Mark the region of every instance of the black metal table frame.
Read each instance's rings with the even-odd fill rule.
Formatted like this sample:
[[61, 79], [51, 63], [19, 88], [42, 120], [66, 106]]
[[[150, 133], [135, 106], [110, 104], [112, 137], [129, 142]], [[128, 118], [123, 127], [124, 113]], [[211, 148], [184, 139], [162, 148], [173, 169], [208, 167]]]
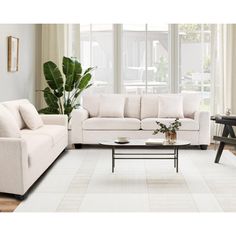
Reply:
[[[114, 173], [115, 165], [115, 160], [133, 160], [131, 159], [138, 160], [174, 160], [174, 168], [176, 168], [176, 172], [178, 173], [179, 162], [178, 157], [179, 150], [179, 146], [173, 146], [173, 151], [175, 152], [167, 153], [129, 153], [125, 152], [119, 153], [116, 152], [116, 149], [126, 149], [129, 147], [125, 146], [112, 146], [112, 173]], [[129, 155], [136, 156], [143, 155], [148, 156], [152, 155], [153, 156], [163, 156], [167, 155], [170, 156], [174, 156], [172, 157], [141, 157], [143, 158], [135, 157], [115, 157], [118, 156], [125, 156], [123, 155], [128, 156], [126, 155], [131, 156]], [[144, 147], [140, 146], [137, 148], [147, 149], [148, 146], [145, 146]], [[151, 146], [149, 146], [149, 147], [153, 147]], [[161, 150], [163, 150], [162, 148]]]
[[[230, 139], [227, 138], [229, 135], [230, 137], [235, 139], [236, 137], [233, 129], [231, 125], [229, 125], [225, 124], [222, 134], [222, 137], [214, 136], [214, 140], [219, 141], [220, 141], [220, 144], [218, 148], [215, 160], [215, 163], [219, 163], [221, 157], [225, 144], [231, 144]], [[235, 144], [235, 140], [233, 143]]]
[[236, 141], [236, 136], [233, 129], [233, 126], [236, 126], [236, 122], [235, 120], [231, 120], [230, 117], [226, 117], [220, 118], [215, 117], [211, 118], [213, 121], [214, 119], [217, 124], [223, 124], [224, 126], [223, 133], [222, 131], [222, 136], [214, 136], [213, 139], [220, 142], [215, 159], [215, 163], [219, 163], [221, 157], [225, 144], [228, 144], [235, 145]]

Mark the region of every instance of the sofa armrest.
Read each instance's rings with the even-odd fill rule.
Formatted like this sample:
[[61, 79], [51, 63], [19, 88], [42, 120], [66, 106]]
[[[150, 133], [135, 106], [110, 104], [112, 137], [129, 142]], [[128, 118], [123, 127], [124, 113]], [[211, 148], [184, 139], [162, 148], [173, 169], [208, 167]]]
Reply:
[[72, 137], [72, 142], [73, 144], [78, 143], [82, 143], [83, 141], [83, 128], [82, 130], [83, 121], [84, 121], [89, 118], [89, 114], [87, 110], [82, 107], [78, 108], [80, 109], [74, 109], [72, 113], [71, 123]]
[[15, 194], [23, 195], [27, 189], [27, 181], [28, 157], [26, 142], [20, 138], [0, 138], [0, 192], [14, 193]]
[[210, 143], [210, 112], [206, 111], [197, 111], [199, 112], [195, 112], [194, 116], [194, 120], [196, 120], [199, 124], [199, 144], [202, 145], [209, 145]]
[[64, 115], [51, 114], [47, 115], [40, 115], [42, 119], [44, 124], [47, 125], [61, 125], [66, 127], [67, 129], [68, 125], [68, 119], [67, 115]]

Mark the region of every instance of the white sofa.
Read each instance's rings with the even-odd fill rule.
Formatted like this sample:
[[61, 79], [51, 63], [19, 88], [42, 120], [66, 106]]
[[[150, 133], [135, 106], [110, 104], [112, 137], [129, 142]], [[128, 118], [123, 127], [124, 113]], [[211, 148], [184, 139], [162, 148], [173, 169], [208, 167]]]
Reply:
[[35, 130], [31, 130], [27, 128], [20, 114], [19, 109], [20, 104], [29, 103], [29, 101], [24, 99], [20, 100], [12, 101], [2, 103], [11, 113], [14, 117], [20, 129], [20, 138], [10, 138], [0, 137], [0, 192], [15, 194], [17, 196], [22, 198], [27, 191], [32, 185], [45, 171], [68, 145], [68, 133], [67, 126], [68, 120], [66, 115], [41, 115], [43, 122], [43, 126]]
[[[137, 95], [107, 95], [107, 99], [112, 100], [112, 96], [125, 97], [124, 113], [124, 117], [119, 118], [109, 117], [100, 117], [101, 101], [101, 96], [105, 99], [106, 95], [87, 95], [82, 98], [82, 106], [78, 109], [74, 110], [72, 114], [71, 124], [72, 132], [72, 142], [76, 147], [80, 147], [83, 144], [97, 144], [101, 141], [115, 139], [119, 136], [125, 136], [131, 139], [142, 139], [163, 137], [163, 133], [156, 136], [152, 135], [154, 129], [157, 128], [156, 121], [160, 121], [167, 124], [175, 118], [160, 118], [158, 113], [159, 95], [145, 95], [141, 96]], [[199, 110], [200, 99], [198, 94], [186, 94], [181, 94], [183, 102], [183, 111], [184, 117], [180, 119], [182, 125], [177, 133], [179, 139], [189, 140], [192, 145], [200, 145], [201, 149], [206, 149], [210, 142], [210, 116], [209, 112]], [[114, 109], [112, 103], [111, 108]]]

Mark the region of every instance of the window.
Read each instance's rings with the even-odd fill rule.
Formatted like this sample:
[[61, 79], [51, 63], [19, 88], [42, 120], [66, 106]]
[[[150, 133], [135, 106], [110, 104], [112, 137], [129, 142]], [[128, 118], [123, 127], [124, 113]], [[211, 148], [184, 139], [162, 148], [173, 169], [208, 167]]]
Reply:
[[179, 92], [186, 91], [197, 92], [201, 93], [203, 100], [202, 109], [209, 110], [210, 106], [211, 79], [211, 28], [213, 26], [206, 24], [182, 24], [178, 26], [179, 50]]
[[168, 25], [127, 25], [123, 25], [122, 38], [121, 58], [122, 78], [122, 92], [127, 93], [141, 94], [146, 93], [164, 93], [169, 91], [168, 70]]
[[169, 40], [169, 36], [168, 25], [149, 25], [148, 23], [147, 28], [147, 84], [148, 86], [147, 93], [166, 93], [170, 92], [169, 73], [169, 67], [168, 63], [169, 53], [168, 48]]
[[121, 58], [122, 70], [122, 92], [127, 93], [142, 93], [146, 91], [146, 31], [145, 24], [141, 25], [123, 25], [122, 40], [122, 54]]
[[95, 86], [93, 86], [94, 92], [101, 93], [113, 93], [113, 84], [114, 80], [113, 69], [113, 29], [112, 25], [105, 25], [99, 24], [97, 25], [80, 25], [80, 60], [84, 68], [85, 67], [95, 66], [97, 67], [93, 74], [94, 81], [93, 82]]
[[[181, 24], [177, 25], [143, 24], [121, 24], [107, 25], [98, 24], [96, 25], [80, 25], [79, 36], [76, 33], [76, 29], [72, 32], [76, 37], [80, 39], [80, 51], [79, 53], [81, 62], [84, 67], [93, 66], [98, 66], [94, 73], [94, 81], [93, 92], [102, 93], [111, 93], [118, 92], [132, 94], [159, 93], [190, 92], [197, 92], [201, 94], [203, 99], [202, 109], [210, 110], [211, 88], [211, 54], [212, 31], [216, 25], [202, 24]], [[76, 43], [74, 42], [71, 47], [76, 49]]]

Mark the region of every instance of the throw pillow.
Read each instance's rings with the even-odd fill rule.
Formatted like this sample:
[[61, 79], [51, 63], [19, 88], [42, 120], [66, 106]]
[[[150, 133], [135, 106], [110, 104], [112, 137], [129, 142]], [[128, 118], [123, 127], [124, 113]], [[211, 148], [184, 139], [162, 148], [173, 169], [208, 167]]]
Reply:
[[20, 112], [22, 117], [28, 128], [32, 130], [40, 128], [42, 125], [43, 127], [43, 122], [40, 116], [34, 106], [30, 103], [26, 104], [21, 104], [20, 107]]
[[158, 117], [163, 118], [182, 118], [184, 117], [183, 112], [183, 99], [181, 95], [177, 94], [171, 94], [169, 95], [159, 95], [159, 102]]
[[1, 104], [0, 105], [0, 137], [13, 138], [20, 138], [20, 130], [18, 125], [12, 114], [11, 115], [10, 111]]
[[194, 116], [194, 113], [199, 110], [200, 105], [201, 101], [201, 98], [200, 93], [190, 93], [184, 92], [186, 93], [182, 93], [183, 97], [183, 107], [184, 117], [191, 118], [195, 117]]
[[124, 113], [125, 97], [121, 95], [101, 95], [100, 101], [99, 116], [100, 117], [109, 117], [120, 118], [124, 118]]
[[10, 112], [13, 116], [17, 123], [20, 129], [20, 130], [26, 127], [26, 125], [20, 113], [19, 108], [20, 104], [24, 103], [28, 103], [30, 102], [26, 99], [18, 99], [20, 100], [7, 101], [2, 103], [2, 105], [4, 105]]

